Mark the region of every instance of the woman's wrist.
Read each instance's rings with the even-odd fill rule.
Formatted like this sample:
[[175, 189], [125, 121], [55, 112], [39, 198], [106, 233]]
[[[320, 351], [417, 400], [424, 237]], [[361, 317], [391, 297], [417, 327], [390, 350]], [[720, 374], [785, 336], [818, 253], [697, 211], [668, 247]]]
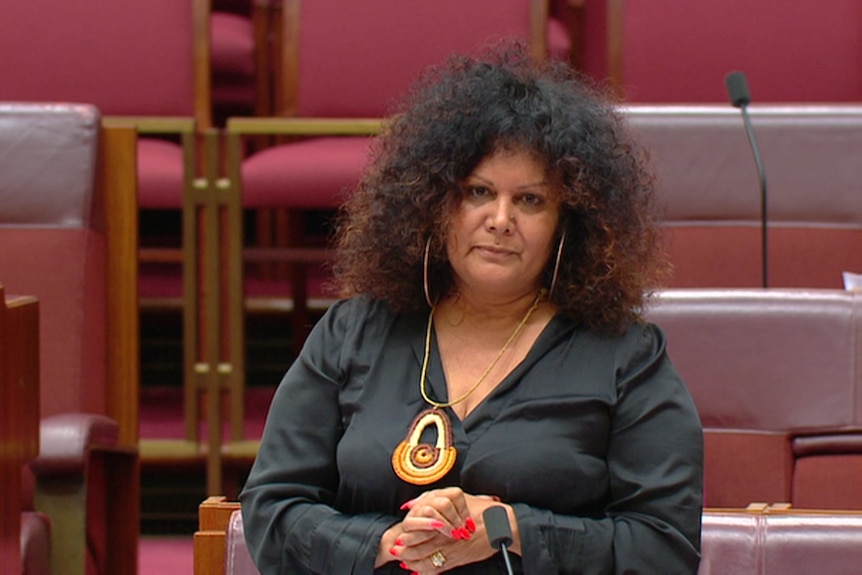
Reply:
[[377, 555], [374, 566], [377, 568], [387, 563], [396, 559], [390, 552], [401, 530], [400, 523], [388, 528], [383, 534], [379, 543]]

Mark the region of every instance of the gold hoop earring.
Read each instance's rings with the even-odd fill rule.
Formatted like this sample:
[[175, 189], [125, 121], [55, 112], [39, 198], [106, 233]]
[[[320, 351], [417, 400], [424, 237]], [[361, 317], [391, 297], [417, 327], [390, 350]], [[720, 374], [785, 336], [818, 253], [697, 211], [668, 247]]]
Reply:
[[429, 237], [426, 243], [423, 261], [423, 290], [426, 301], [432, 309], [434, 306], [430, 293], [429, 278], [429, 267], [431, 238]]
[[565, 243], [566, 235], [565, 230], [561, 236], [556, 256], [551, 283], [548, 294], [549, 300], [552, 296], [556, 287], [561, 259]]

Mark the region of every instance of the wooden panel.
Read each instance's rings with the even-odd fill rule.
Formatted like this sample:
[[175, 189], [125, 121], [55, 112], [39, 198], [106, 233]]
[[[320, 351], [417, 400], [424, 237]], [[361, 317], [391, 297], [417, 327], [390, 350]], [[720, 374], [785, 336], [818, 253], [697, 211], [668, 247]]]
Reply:
[[19, 573], [22, 567], [20, 534], [22, 504], [21, 467], [38, 454], [39, 410], [38, 329], [38, 304], [35, 298], [25, 296], [4, 298], [4, 288], [0, 287], [0, 329], [0, 411], [0, 443], [4, 447], [0, 452], [0, 482], [4, 493], [0, 500], [0, 573]]

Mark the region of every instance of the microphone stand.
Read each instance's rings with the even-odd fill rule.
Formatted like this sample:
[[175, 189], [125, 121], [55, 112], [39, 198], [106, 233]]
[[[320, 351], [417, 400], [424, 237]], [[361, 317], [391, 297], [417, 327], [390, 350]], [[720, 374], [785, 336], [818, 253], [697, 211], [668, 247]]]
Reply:
[[767, 188], [766, 175], [757, 144], [747, 107], [751, 100], [746, 79], [742, 72], [732, 72], [725, 77], [726, 85], [732, 106], [740, 108], [749, 143], [752, 151], [760, 182], [761, 220], [762, 288], [768, 288], [768, 227]]
[[760, 182], [761, 218], [761, 242], [762, 264], [762, 288], [768, 288], [768, 235], [767, 230], [768, 220], [767, 215], [768, 211], [767, 206], [767, 185], [765, 173], [760, 154], [759, 149], [756, 143], [752, 126], [746, 105], [742, 105], [740, 108], [750, 145], [758, 172]]

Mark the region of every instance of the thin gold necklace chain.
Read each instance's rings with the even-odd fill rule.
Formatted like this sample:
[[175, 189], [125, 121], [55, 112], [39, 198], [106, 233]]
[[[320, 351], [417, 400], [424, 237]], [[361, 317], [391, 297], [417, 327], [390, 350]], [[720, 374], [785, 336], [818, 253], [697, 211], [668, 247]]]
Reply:
[[427, 378], [427, 371], [430, 355], [430, 349], [433, 324], [433, 316], [436, 308], [432, 308], [428, 318], [426, 336], [424, 356], [420, 378], [420, 391], [423, 399], [435, 409], [447, 407], [457, 404], [467, 399], [481, 384], [496, 365], [510, 346], [522, 331], [529, 319], [544, 299], [544, 290], [540, 290], [531, 306], [514, 331], [493, 360], [473, 386], [465, 393], [456, 399], [448, 402], [436, 402], [428, 396], [426, 388]]

